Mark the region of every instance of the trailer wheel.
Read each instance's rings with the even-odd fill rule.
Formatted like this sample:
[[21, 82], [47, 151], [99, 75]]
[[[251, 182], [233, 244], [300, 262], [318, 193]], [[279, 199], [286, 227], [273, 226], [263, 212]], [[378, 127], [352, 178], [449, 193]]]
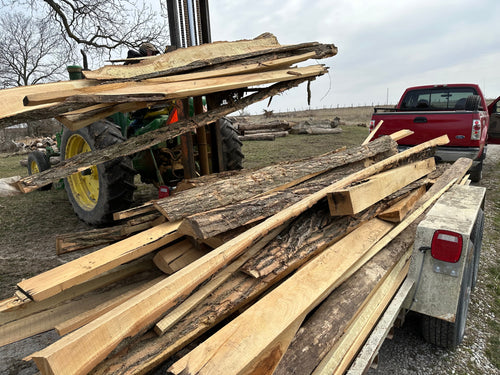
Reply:
[[480, 182], [480, 181], [482, 178], [483, 161], [481, 160], [478, 164], [469, 171], [470, 175], [470, 180], [473, 182]]
[[241, 150], [242, 146], [242, 143], [238, 137], [238, 134], [235, 128], [233, 127], [231, 122], [226, 118], [222, 118], [220, 121], [220, 129], [222, 141], [223, 163], [226, 170], [239, 170], [243, 168], [242, 163], [244, 156]]
[[468, 111], [478, 111], [480, 105], [481, 99], [479, 95], [471, 95], [467, 97], [465, 105], [465, 110]]
[[454, 323], [426, 315], [422, 315], [421, 328], [424, 339], [428, 342], [434, 345], [449, 349], [453, 349], [461, 343], [464, 337], [468, 308], [470, 301], [470, 296], [472, 287], [473, 269], [473, 265], [470, 265], [466, 270], [462, 283], [455, 321]]
[[[75, 212], [80, 219], [92, 225], [102, 225], [111, 222], [113, 213], [130, 207], [135, 187], [133, 183], [135, 173], [132, 167], [131, 159], [127, 157], [121, 157], [105, 163], [93, 166], [82, 172], [73, 174], [65, 179], [65, 189]], [[78, 154], [104, 148], [125, 141], [120, 130], [113, 122], [102, 120], [76, 131], [64, 129], [61, 141], [61, 160], [68, 159]]]
[[[38, 151], [34, 151], [29, 153], [28, 158], [28, 165], [27, 163], [28, 174], [30, 175], [44, 171], [50, 168], [50, 163], [49, 159], [45, 153]], [[47, 184], [49, 185], [42, 186], [39, 190], [50, 190], [53, 184]]]

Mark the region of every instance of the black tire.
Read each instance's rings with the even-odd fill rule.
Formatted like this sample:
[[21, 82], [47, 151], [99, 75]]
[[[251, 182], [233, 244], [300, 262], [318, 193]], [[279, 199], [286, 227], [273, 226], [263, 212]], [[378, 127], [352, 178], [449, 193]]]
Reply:
[[[127, 157], [121, 157], [94, 167], [65, 179], [65, 188], [69, 199], [77, 216], [86, 223], [93, 225], [104, 225], [111, 222], [113, 213], [129, 208], [133, 200], [134, 182], [135, 171], [133, 169], [131, 159]], [[76, 131], [64, 129], [61, 141], [61, 160], [65, 160], [68, 150], [70, 155], [81, 153], [70, 148], [76, 143], [83, 138], [91, 150], [102, 149], [125, 140], [121, 133], [120, 128], [110, 121], [102, 120]], [[72, 178], [79, 178], [83, 180], [86, 176], [94, 176], [94, 185], [98, 186], [97, 200], [93, 194], [81, 194], [82, 198], [74, 191], [86, 184]], [[68, 140], [71, 146], [67, 148]]]
[[[51, 167], [50, 162], [48, 157], [45, 153], [38, 151], [34, 151], [29, 153], [28, 158], [28, 163], [27, 167], [29, 175], [47, 170]], [[43, 191], [47, 190], [51, 190], [52, 184], [48, 184], [38, 189]]]
[[470, 177], [469, 177], [472, 182], [476, 182], [476, 183], [481, 181], [482, 177], [483, 161], [481, 160], [476, 166], [470, 169], [469, 174], [470, 172]]
[[244, 156], [241, 150], [242, 146], [242, 143], [238, 137], [238, 133], [230, 121], [226, 118], [222, 118], [220, 121], [220, 127], [222, 142], [223, 160], [223, 164], [226, 170], [239, 170], [243, 168], [242, 163]]
[[453, 349], [461, 343], [464, 337], [468, 308], [470, 301], [470, 295], [472, 287], [473, 268], [470, 264], [466, 269], [462, 282], [460, 295], [457, 309], [455, 322], [450, 322], [426, 315], [422, 315], [421, 326], [422, 335], [426, 341], [434, 345], [449, 349]]
[[478, 110], [480, 106], [481, 99], [480, 96], [476, 95], [471, 95], [467, 97], [465, 105], [465, 110], [468, 111], [478, 111]]

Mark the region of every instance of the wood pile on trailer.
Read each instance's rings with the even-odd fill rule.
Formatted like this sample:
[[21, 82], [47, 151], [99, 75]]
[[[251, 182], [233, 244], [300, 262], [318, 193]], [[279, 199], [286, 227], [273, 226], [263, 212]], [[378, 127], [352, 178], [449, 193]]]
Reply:
[[470, 166], [470, 160], [462, 159], [448, 169], [436, 168], [432, 154], [434, 146], [448, 143], [445, 136], [399, 153], [391, 137], [382, 137], [365, 145], [331, 152], [317, 157], [211, 178], [203, 178], [190, 189], [117, 215], [131, 219], [134, 213], [146, 215], [155, 225], [73, 261], [18, 283], [18, 291], [13, 297], [0, 303], [0, 344], [5, 345], [54, 328], [62, 337], [51, 345], [29, 356], [26, 360], [33, 360], [43, 374], [103, 374], [144, 373], [166, 362], [172, 374], [211, 373], [289, 373], [292, 369], [299, 373], [343, 373], [406, 275], [416, 226], [425, 211], [452, 184], [460, 181]]

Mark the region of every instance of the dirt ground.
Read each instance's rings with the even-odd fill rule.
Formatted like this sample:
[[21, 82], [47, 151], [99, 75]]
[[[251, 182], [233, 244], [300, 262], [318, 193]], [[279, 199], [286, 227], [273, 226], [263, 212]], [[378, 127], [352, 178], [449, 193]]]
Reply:
[[[55, 252], [55, 234], [91, 229], [75, 216], [63, 190], [53, 188], [49, 191], [39, 191], [24, 195], [0, 199], [0, 299], [12, 296], [16, 285], [22, 278], [27, 278], [83, 255], [84, 251], [57, 256]], [[425, 343], [420, 337], [417, 330], [417, 321], [410, 316], [402, 329], [396, 330], [393, 340], [385, 343], [381, 351], [379, 369], [369, 370], [371, 374], [500, 374], [499, 370], [490, 363], [485, 354], [485, 342], [490, 332], [484, 318], [490, 304], [490, 295], [484, 291], [484, 285], [489, 282], [487, 273], [480, 273], [477, 288], [473, 294], [464, 344], [454, 352], [437, 349]], [[59, 338], [53, 330], [0, 348], [0, 374], [32, 374], [38, 371], [32, 362], [22, 362], [22, 358], [48, 345]], [[340, 143], [351, 144], [360, 142], [367, 134], [367, 129], [355, 125], [368, 124], [371, 108], [366, 107], [361, 109], [320, 111], [313, 113], [308, 111], [292, 115], [293, 122], [313, 117], [326, 118], [340, 117], [356, 135]], [[481, 185], [496, 190], [499, 179], [500, 146], [490, 147]], [[25, 156], [0, 156], [0, 178], [26, 174], [17, 162]], [[481, 264], [482, 269], [488, 266], [488, 259], [497, 258], [498, 252], [493, 242], [485, 240]], [[156, 192], [149, 185], [140, 185], [135, 197], [137, 204], [154, 198]], [[486, 211], [487, 221], [485, 239], [491, 231], [498, 230], [491, 222], [490, 212], [498, 212], [500, 207], [487, 203]], [[324, 148], [325, 137], [316, 137], [317, 142], [323, 142], [320, 148], [316, 145], [313, 137], [307, 139], [314, 153], [319, 154], [330, 150]], [[300, 150], [291, 146], [295, 151], [288, 158], [307, 156], [300, 154]], [[277, 143], [268, 142], [268, 147], [277, 149]], [[252, 165], [252, 160], [246, 161], [253, 166], [266, 162], [262, 160]], [[260, 155], [246, 155], [247, 159], [256, 157]], [[276, 161], [267, 154], [264, 159]]]

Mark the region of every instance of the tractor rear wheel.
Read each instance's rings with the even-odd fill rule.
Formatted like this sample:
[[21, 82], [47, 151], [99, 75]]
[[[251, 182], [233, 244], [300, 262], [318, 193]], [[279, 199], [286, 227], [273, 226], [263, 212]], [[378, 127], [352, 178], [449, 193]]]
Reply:
[[242, 142], [238, 137], [238, 133], [230, 121], [226, 118], [222, 118], [220, 121], [220, 129], [222, 141], [222, 145], [223, 163], [225, 170], [239, 170], [243, 168], [242, 163], [244, 156], [241, 150], [242, 146]]
[[[73, 174], [65, 179], [65, 189], [75, 212], [80, 219], [91, 225], [103, 225], [112, 221], [112, 213], [129, 208], [132, 202], [135, 187], [133, 183], [135, 172], [132, 167], [132, 163], [129, 157], [121, 157], [105, 163], [93, 166], [82, 172]], [[121, 133], [120, 128], [110, 121], [102, 120], [76, 131], [64, 130], [61, 141], [61, 160], [65, 160], [81, 153], [102, 149], [125, 140]]]

